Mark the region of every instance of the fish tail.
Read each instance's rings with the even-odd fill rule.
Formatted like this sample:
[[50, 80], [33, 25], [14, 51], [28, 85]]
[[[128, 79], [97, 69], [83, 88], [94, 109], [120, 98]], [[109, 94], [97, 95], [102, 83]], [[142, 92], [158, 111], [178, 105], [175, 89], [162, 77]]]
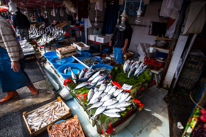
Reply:
[[96, 116], [96, 115], [95, 115], [90, 118], [92, 120], [94, 120]]
[[71, 71], [71, 67], [68, 67], [68, 70]]

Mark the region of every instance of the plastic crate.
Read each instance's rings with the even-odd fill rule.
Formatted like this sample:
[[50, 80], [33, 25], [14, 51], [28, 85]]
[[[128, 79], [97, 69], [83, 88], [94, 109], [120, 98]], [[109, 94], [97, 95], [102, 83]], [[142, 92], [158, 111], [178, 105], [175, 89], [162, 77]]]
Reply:
[[201, 70], [203, 69], [206, 63], [206, 58], [204, 57], [199, 56], [189, 55], [189, 56], [185, 64], [185, 67], [192, 69]]
[[192, 90], [193, 90], [197, 82], [195, 81], [190, 80], [182, 78], [180, 78], [177, 85], [179, 88], [183, 88], [183, 89], [191, 91]]
[[197, 70], [186, 68], [184, 68], [180, 76], [182, 78], [190, 80], [197, 82], [199, 79], [202, 73], [202, 70]]

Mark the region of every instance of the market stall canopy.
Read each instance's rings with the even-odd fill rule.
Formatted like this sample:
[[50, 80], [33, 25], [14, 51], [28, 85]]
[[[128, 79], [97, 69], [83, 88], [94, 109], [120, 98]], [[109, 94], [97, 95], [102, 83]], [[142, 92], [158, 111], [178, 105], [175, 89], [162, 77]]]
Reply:
[[0, 11], [8, 11], [8, 7], [4, 6], [0, 6]]
[[24, 0], [20, 1], [18, 0], [14, 0], [12, 1], [16, 3], [18, 7], [22, 7], [33, 8], [37, 8], [38, 5], [39, 9], [41, 7], [45, 7], [43, 6], [50, 8], [54, 6], [55, 7], [60, 7], [63, 3], [63, 1], [58, 0], [60, 1], [45, 0]]

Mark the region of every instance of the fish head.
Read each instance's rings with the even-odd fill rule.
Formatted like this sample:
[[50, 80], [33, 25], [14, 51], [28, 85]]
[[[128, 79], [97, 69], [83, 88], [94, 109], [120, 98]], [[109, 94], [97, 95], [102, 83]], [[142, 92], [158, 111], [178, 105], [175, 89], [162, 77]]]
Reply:
[[103, 73], [99, 76], [103, 77], [104, 75], [104, 73]]

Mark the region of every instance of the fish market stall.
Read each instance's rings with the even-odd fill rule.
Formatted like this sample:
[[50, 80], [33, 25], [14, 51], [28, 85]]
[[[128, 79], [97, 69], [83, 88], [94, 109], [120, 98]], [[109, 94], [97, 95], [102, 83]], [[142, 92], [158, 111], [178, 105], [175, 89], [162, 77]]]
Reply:
[[28, 44], [30, 43], [25, 40], [23, 40], [18, 42], [20, 43], [22, 49], [25, 56], [30, 55], [34, 55], [35, 53], [35, 51], [32, 45], [30, 44]]

